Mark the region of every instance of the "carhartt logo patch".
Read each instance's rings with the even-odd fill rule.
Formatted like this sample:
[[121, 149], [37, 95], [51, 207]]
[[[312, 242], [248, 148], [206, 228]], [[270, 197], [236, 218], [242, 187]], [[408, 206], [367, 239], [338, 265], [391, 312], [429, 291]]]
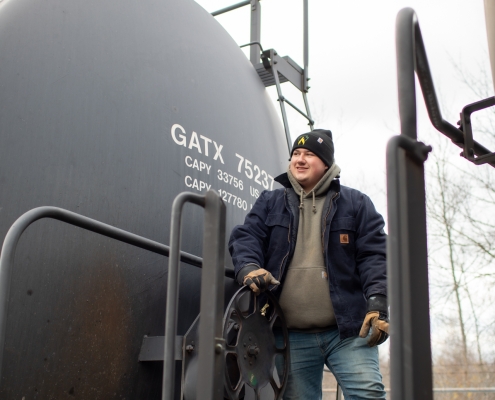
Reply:
[[340, 243], [343, 244], [348, 244], [349, 242], [349, 238], [348, 234], [340, 234]]
[[302, 135], [298, 140], [297, 145], [305, 145], [306, 141], [310, 138], [309, 137], [308, 135]]
[[320, 144], [324, 141], [323, 140], [322, 138], [318, 138], [317, 142], [318, 140], [318, 144], [319, 142]]

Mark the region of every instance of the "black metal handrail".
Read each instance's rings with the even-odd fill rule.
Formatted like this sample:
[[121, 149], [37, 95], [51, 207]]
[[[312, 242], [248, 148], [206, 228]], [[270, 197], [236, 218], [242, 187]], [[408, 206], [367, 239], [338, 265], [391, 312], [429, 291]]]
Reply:
[[[169, 256], [170, 251], [170, 247], [101, 222], [64, 209], [55, 207], [44, 206], [30, 210], [19, 217], [10, 228], [4, 240], [0, 257], [0, 377], [2, 368], [3, 358], [10, 288], [11, 278], [16, 248], [19, 240], [23, 232], [34, 222], [40, 219], [47, 218], [55, 219], [120, 241], [164, 256]], [[180, 261], [198, 267], [202, 267], [203, 259], [188, 253], [180, 251]], [[225, 267], [225, 276], [234, 278], [234, 270]]]
[[414, 9], [406, 8], [398, 13], [396, 25], [396, 41], [399, 109], [401, 128], [401, 134], [390, 139], [387, 146], [387, 188], [389, 229], [387, 265], [389, 298], [391, 305], [391, 399], [412, 400], [418, 399], [433, 400], [433, 392], [431, 346], [430, 339], [429, 298], [424, 165], [431, 147], [417, 141], [417, 121], [415, 73], [419, 81], [430, 120], [435, 128], [463, 150], [463, 156], [476, 164], [487, 163], [495, 167], [495, 155], [473, 139], [470, 122], [470, 113], [495, 104], [495, 98], [489, 98], [465, 107], [462, 113], [462, 131], [443, 119], [438, 102], [418, 21]]
[[[412, 138], [416, 138], [417, 125], [416, 120], [416, 95], [414, 73], [415, 72], [421, 87], [427, 111], [431, 122], [436, 129], [447, 137], [459, 147], [464, 149], [465, 133], [444, 119], [440, 109], [431, 73], [419, 24], [414, 9], [406, 8], [399, 12], [397, 17], [396, 34], [396, 43], [398, 78], [399, 108], [402, 133]], [[476, 141], [472, 140], [472, 148], [475, 156], [486, 156], [492, 152]], [[495, 161], [489, 161], [489, 164], [495, 167]]]
[[417, 123], [415, 81], [415, 71], [418, 76], [425, 98], [430, 118], [435, 127], [457, 142], [463, 139], [460, 132], [441, 117], [416, 16], [414, 10], [407, 8], [398, 13], [396, 24], [397, 68], [399, 107], [401, 127], [401, 135], [391, 138], [387, 145], [387, 188], [389, 235], [387, 241], [387, 263], [388, 295], [391, 306], [391, 341], [390, 346], [391, 368], [391, 398], [405, 400], [433, 400], [432, 380], [429, 305], [424, 166], [431, 147], [417, 141]]

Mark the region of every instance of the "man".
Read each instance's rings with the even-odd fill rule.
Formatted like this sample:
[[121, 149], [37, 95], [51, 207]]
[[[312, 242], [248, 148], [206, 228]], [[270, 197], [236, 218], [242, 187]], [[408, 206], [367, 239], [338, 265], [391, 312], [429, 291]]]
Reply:
[[321, 387], [324, 363], [333, 372], [347, 399], [385, 399], [385, 394], [379, 370], [377, 345], [382, 343], [388, 338], [388, 312], [386, 296], [386, 238], [383, 218], [376, 211], [370, 199], [359, 191], [340, 185], [338, 178], [340, 171], [334, 160], [334, 148], [331, 131], [318, 129], [301, 135], [294, 142], [288, 171], [275, 179], [286, 188], [262, 192], [243, 223], [233, 229], [229, 243], [229, 249], [234, 263], [237, 282], [249, 286], [256, 294], [269, 288], [278, 297], [289, 329], [290, 354], [290, 369], [284, 399], [322, 399]]

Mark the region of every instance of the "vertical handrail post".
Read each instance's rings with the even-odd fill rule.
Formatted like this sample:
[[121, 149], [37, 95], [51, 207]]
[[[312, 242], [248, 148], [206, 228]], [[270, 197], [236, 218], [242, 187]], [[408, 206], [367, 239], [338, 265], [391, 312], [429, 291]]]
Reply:
[[303, 53], [304, 60], [303, 85], [303, 89], [302, 94], [307, 116], [308, 116], [310, 129], [312, 130], [314, 129], [314, 125], [307, 97], [307, 93], [309, 89], [309, 30], [309, 13], [308, 0], [304, 0], [303, 7], [303, 24], [304, 46]]
[[192, 202], [203, 207], [205, 203], [205, 197], [197, 194], [183, 192], [176, 197], [172, 205], [170, 236], [170, 249], [167, 286], [165, 327], [164, 350], [164, 358], [162, 388], [162, 400], [174, 400], [175, 368], [175, 339], [177, 330], [178, 296], [180, 279], [179, 272], [180, 254], [181, 230], [182, 208], [186, 202]]
[[[251, 0], [251, 16], [250, 39], [250, 43], [261, 43], [261, 5], [259, 0]], [[253, 65], [257, 65], [260, 60], [260, 51], [257, 45], [251, 45], [250, 48], [250, 60]]]
[[220, 197], [213, 191], [207, 191], [205, 198], [205, 217], [203, 251], [203, 267], [201, 281], [201, 301], [199, 331], [199, 345], [198, 368], [201, 372], [198, 377], [196, 392], [196, 399], [214, 400], [223, 398], [224, 359], [225, 343], [223, 336], [224, 280], [223, 270], [225, 251], [225, 233], [226, 213], [225, 206]]
[[200, 310], [198, 367], [201, 372], [197, 384], [197, 399], [215, 400], [223, 397], [224, 352], [225, 348], [222, 332], [224, 289], [224, 265], [226, 209], [220, 197], [215, 191], [209, 190], [205, 196], [185, 192], [178, 195], [174, 201], [172, 207], [170, 238], [170, 247], [165, 328], [164, 361], [162, 388], [162, 400], [174, 400], [175, 366], [175, 340], [177, 328], [178, 300], [179, 284], [180, 280], [179, 273], [182, 208], [187, 201], [205, 207], [203, 251], [203, 267], [201, 279], [201, 303]]
[[388, 295], [391, 307], [391, 341], [390, 345], [391, 363], [391, 400], [433, 400], [430, 331], [427, 245], [424, 166], [431, 147], [417, 141], [416, 96], [415, 92], [416, 46], [416, 35], [420, 35], [415, 12], [409, 8], [400, 11], [397, 17], [396, 34], [399, 107], [401, 126], [401, 135], [393, 137], [387, 145], [387, 186], [389, 233], [387, 244], [388, 248], [387, 266], [388, 280]]
[[308, 90], [308, 80], [309, 82], [308, 76], [309, 54], [309, 34], [308, 17], [309, 19], [308, 10], [308, 0], [304, 0], [303, 5], [303, 56], [304, 60], [303, 87], [303, 93], [306, 93]]

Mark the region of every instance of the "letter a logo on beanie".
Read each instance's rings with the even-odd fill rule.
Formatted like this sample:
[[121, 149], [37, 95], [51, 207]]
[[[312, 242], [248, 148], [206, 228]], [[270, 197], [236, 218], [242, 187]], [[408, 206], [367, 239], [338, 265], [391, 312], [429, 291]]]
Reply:
[[309, 136], [307, 135], [301, 135], [297, 142], [298, 147], [299, 146], [304, 145], [309, 138]]

